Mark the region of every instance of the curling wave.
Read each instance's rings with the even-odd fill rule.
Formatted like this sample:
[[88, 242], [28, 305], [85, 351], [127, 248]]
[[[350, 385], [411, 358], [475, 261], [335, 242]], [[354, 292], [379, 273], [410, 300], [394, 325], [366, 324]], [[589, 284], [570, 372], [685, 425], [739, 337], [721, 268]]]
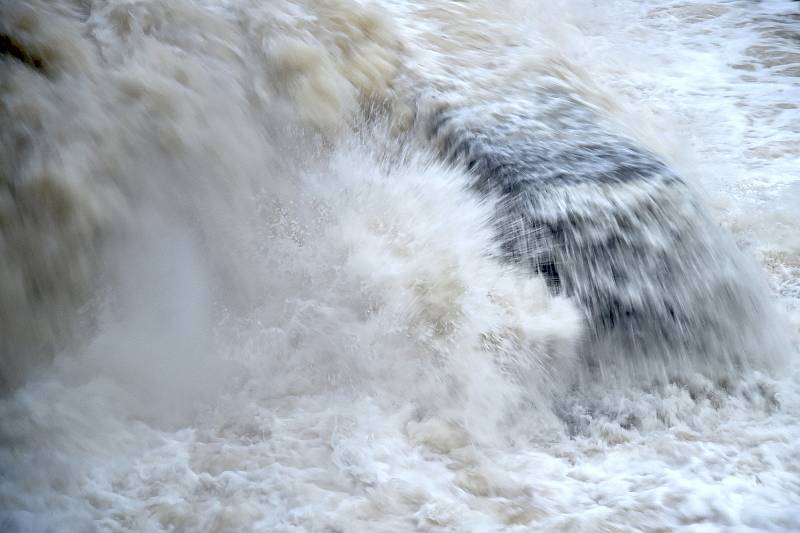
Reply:
[[[628, 103], [597, 83], [616, 68], [581, 48], [582, 39], [613, 38], [620, 30], [602, 25], [602, 12], [565, 3], [492, 2], [309, 0], [0, 1], [0, 429], [0, 530], [430, 530], [642, 529], [697, 524], [798, 528], [791, 442], [800, 434], [798, 384], [783, 376], [788, 330], [774, 314], [768, 288], [707, 210], [694, 187], [627, 112]], [[697, 12], [673, 6], [690, 23], [723, 16], [724, 8]], [[615, 13], [635, 18], [641, 10], [620, 2]], [[731, 8], [730, 28], [748, 18]]]

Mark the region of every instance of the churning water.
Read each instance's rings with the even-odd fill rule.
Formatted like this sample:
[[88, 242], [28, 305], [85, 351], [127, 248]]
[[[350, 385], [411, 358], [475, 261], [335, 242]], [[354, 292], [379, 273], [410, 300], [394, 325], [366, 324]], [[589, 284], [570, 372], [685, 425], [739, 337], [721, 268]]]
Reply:
[[792, 1], [681, 1], [199, 0], [0, 0], [0, 516], [2, 531], [795, 531], [800, 529], [800, 375], [796, 372], [800, 298], [800, 11]]

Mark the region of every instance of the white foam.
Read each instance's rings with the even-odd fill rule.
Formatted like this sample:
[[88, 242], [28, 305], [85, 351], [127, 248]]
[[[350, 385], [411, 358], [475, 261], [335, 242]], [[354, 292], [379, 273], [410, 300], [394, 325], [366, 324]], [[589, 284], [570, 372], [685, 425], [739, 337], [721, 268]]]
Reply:
[[[362, 127], [360, 105], [404, 115], [423, 79], [437, 98], [452, 102], [500, 93], [508, 79], [561, 85], [697, 180], [718, 204], [717, 216], [767, 265], [788, 304], [797, 299], [796, 205], [788, 202], [799, 175], [792, 154], [796, 117], [796, 80], [750, 49], [768, 41], [775, 24], [758, 19], [793, 10], [789, 3], [556, 3], [531, 7], [525, 2], [380, 2], [379, 7], [332, 1], [106, 3], [98, 6], [1, 5], [1, 30], [49, 61], [45, 73], [3, 56], [0, 95], [14, 126], [0, 152], [3, 176], [13, 176], [20, 195], [46, 181], [56, 199], [29, 208], [47, 222], [23, 225], [4, 181], [0, 210], [3, 251], [3, 317], [22, 302], [26, 319], [4, 325], [4, 368], [21, 366], [32, 349], [26, 326], [63, 348], [0, 403], [0, 529], [9, 530], [453, 530], [460, 531], [644, 529], [796, 530], [800, 527], [797, 444], [800, 440], [800, 376], [744, 376], [740, 382], [718, 384], [694, 375], [659, 389], [597, 387], [590, 408], [573, 391], [559, 389], [559, 373], [569, 375], [582, 325], [572, 302], [550, 296], [543, 281], [501, 263], [489, 223], [493, 204], [466, 191], [467, 178], [411, 145], [396, 146], [393, 132], [405, 122]], [[27, 266], [36, 267], [35, 280], [55, 281], [40, 307], [15, 276]], [[754, 211], [755, 200], [784, 209], [765, 218]], [[74, 214], [58, 225], [60, 197]], [[733, 68], [751, 51], [754, 71]]]

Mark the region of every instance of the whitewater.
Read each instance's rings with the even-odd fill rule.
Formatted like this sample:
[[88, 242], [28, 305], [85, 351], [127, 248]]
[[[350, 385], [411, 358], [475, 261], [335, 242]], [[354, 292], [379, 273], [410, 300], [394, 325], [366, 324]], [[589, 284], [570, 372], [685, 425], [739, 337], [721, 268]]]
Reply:
[[743, 1], [661, 0], [465, 0], [0, 0], [0, 531], [479, 531], [799, 531], [800, 523], [800, 4], [787, 0]]

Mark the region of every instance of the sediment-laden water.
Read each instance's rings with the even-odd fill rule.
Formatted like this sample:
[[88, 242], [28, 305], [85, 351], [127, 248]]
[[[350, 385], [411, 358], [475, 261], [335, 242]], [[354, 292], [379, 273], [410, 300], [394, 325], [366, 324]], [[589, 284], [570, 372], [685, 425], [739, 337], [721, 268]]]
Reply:
[[792, 531], [800, 529], [800, 378], [796, 370], [800, 309], [800, 109], [800, 10], [794, 2], [615, 1], [611, 2], [272, 0], [5, 1], [0, 6], [0, 530], [19, 531]]

